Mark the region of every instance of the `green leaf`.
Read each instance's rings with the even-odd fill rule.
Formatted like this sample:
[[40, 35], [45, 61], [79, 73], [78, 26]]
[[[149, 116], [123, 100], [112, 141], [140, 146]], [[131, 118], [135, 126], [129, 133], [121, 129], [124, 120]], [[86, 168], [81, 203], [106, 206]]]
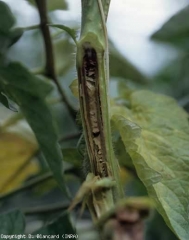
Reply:
[[22, 234], [24, 233], [25, 226], [25, 222], [23, 214], [20, 211], [16, 210], [15, 211], [9, 212], [10, 213], [0, 215], [0, 233], [3, 234], [7, 235]]
[[187, 6], [172, 17], [156, 32], [152, 35], [152, 39], [156, 40], [170, 43], [178, 46], [183, 48], [187, 47], [188, 49], [189, 45], [188, 43], [189, 41], [189, 25], [188, 18], [189, 10], [189, 6]]
[[115, 47], [111, 41], [110, 41], [109, 45], [110, 53], [110, 57], [109, 55], [110, 61], [110, 75], [114, 77], [116, 77], [133, 80], [134, 82], [141, 83], [147, 83], [148, 79], [131, 63], [124, 57], [121, 54]]
[[8, 6], [8, 5], [1, 1], [0, 2], [0, 14], [1, 18], [0, 25], [0, 53], [5, 53], [6, 49], [15, 43], [22, 35], [23, 31], [22, 29], [12, 29], [13, 26], [15, 22], [15, 19], [10, 10]]
[[63, 30], [68, 33], [68, 34], [73, 40], [77, 45], [76, 34], [76, 30], [74, 29], [72, 29], [64, 25], [56, 24], [49, 24], [49, 26], [58, 28], [62, 30]]
[[[67, 238], [65, 237], [66, 236], [62, 237], [62, 235], [67, 234], [76, 234], [76, 232], [72, 225], [70, 221], [69, 215], [65, 212], [59, 217], [51, 223], [42, 228], [38, 230], [33, 233], [32, 234], [32, 235], [39, 234], [46, 235], [50, 235], [52, 238], [52, 235], [59, 235], [60, 237], [61, 238]], [[39, 239], [37, 237], [35, 237], [37, 238], [31, 238], [35, 240]], [[74, 239], [77, 237], [72, 238], [70, 239]]]
[[[47, 5], [48, 11], [61, 10], [66, 10], [67, 8], [67, 4], [65, 0], [47, 0]], [[36, 7], [36, 5], [35, 0], [28, 0], [28, 2], [32, 5]]]
[[53, 88], [53, 85], [45, 80], [40, 79], [34, 75], [30, 73], [27, 69], [20, 64], [18, 63], [10, 63], [8, 66], [0, 68], [0, 82], [1, 82], [8, 87], [10, 86], [16, 89], [22, 90], [24, 92], [32, 95], [38, 97], [44, 97], [49, 93], [50, 93]]
[[119, 131], [126, 149], [132, 159], [137, 171], [138, 175], [145, 185], [149, 194], [156, 202], [158, 211], [160, 212], [166, 222], [181, 240], [187, 240], [189, 235], [188, 200], [189, 179], [188, 175], [189, 169], [189, 132], [188, 115], [183, 109], [179, 107], [175, 100], [169, 97], [142, 90], [134, 92], [130, 95], [129, 99], [131, 104], [129, 109], [122, 107], [112, 107], [112, 118], [116, 126]]
[[20, 107], [23, 113], [35, 134], [41, 149], [46, 159], [51, 170], [61, 189], [66, 193], [66, 189], [63, 176], [62, 174], [63, 170], [62, 165], [62, 154], [58, 142], [58, 137], [56, 133], [54, 124], [54, 120], [50, 111], [44, 99], [47, 94], [51, 91], [52, 87], [51, 85], [33, 75], [25, 68], [20, 64], [16, 63], [12, 63], [4, 68], [0, 68], [0, 83], [6, 91], [10, 94]]
[[8, 33], [9, 31], [13, 26], [15, 22], [14, 16], [12, 14], [7, 4], [1, 1], [0, 2], [0, 14], [1, 18], [0, 25], [0, 33]]

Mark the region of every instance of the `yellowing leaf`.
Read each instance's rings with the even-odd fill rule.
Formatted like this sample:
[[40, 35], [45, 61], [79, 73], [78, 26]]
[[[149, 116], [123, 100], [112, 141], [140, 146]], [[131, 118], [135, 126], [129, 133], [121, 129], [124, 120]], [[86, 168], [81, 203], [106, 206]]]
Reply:
[[[30, 141], [25, 139], [17, 134], [9, 132], [5, 132], [0, 134], [0, 193], [8, 192], [9, 191], [20, 185], [25, 179], [33, 174], [35, 174], [38, 172], [38, 168], [37, 163], [33, 162], [28, 163], [20, 173], [14, 177], [15, 173], [21, 168], [34, 153], [37, 149], [37, 145]], [[12, 177], [14, 179], [11, 181]]]
[[52, 85], [41, 80], [29, 72], [27, 68], [16, 62], [13, 62], [4, 67], [0, 68], [0, 84], [6, 93], [11, 96], [15, 102], [19, 105], [22, 112], [29, 124], [35, 135], [41, 149], [50, 168], [53, 173], [55, 178], [59, 184], [60, 188], [67, 194], [68, 194], [66, 187], [64, 183], [64, 177], [62, 173], [63, 167], [63, 158], [58, 141], [58, 136], [56, 131], [55, 122], [52, 114], [45, 100], [45, 98], [52, 89]]

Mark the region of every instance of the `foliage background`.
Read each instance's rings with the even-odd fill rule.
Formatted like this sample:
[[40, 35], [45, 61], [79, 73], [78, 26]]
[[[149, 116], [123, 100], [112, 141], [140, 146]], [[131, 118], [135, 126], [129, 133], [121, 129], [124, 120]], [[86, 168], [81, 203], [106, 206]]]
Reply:
[[[171, 15], [187, 5], [188, 1], [176, 1], [172, 0], [152, 1], [144, 3], [140, 1], [120, 1], [119, 5], [112, 1], [108, 23], [110, 38], [111, 95], [115, 97], [119, 95], [118, 82], [122, 82], [131, 88], [138, 89], [148, 88], [156, 92], [161, 92], [176, 98], [181, 106], [189, 110], [189, 91], [188, 49], [185, 39], [188, 40], [187, 32], [189, 25], [182, 31], [168, 36], [161, 32], [155, 34], [151, 40], [150, 37]], [[42, 155], [37, 152], [38, 146], [33, 133], [24, 119], [18, 121], [14, 119], [15, 113], [0, 105], [0, 113], [1, 129], [6, 123], [10, 124], [0, 136], [0, 162], [1, 166], [0, 183], [1, 194], [5, 194], [17, 187], [22, 183], [47, 174], [46, 181], [12, 195], [12, 197], [2, 197], [0, 208], [1, 213], [19, 208], [26, 214], [26, 232], [30, 233], [38, 229], [58, 215], [68, 204], [67, 200], [62, 201], [64, 195], [60, 191], [52, 177], [48, 177], [49, 171]], [[80, 135], [80, 126], [73, 121], [66, 108], [59, 100], [58, 92], [54, 91], [49, 98], [51, 109], [57, 121], [57, 128], [64, 156], [65, 166], [67, 173], [66, 180], [70, 190], [74, 195], [79, 186], [81, 174], [80, 167], [77, 160], [73, 168], [70, 161], [81, 159], [76, 150], [76, 146]], [[69, 86], [76, 77], [75, 62], [75, 45], [66, 32], [51, 28], [53, 37], [56, 71], [59, 80], [66, 94], [74, 109], [78, 109], [77, 99], [72, 94]], [[21, 62], [32, 71], [39, 71], [45, 61], [42, 36], [37, 28], [29, 31], [25, 31], [20, 40], [7, 51], [7, 58]], [[76, 29], [79, 35], [79, 26], [80, 12], [79, 1], [73, 1], [68, 4], [64, 3], [61, 7], [51, 6], [49, 17], [53, 23], [59, 23]], [[16, 19], [15, 26], [22, 27], [38, 24], [39, 20], [37, 9], [26, 1], [20, 0], [14, 1], [3, 1], [8, 3]], [[177, 239], [168, 228], [158, 213], [154, 212], [147, 224], [146, 240], [172, 240]], [[146, 195], [146, 190], [138, 178], [134, 178], [128, 171], [123, 171], [123, 178], [126, 183], [127, 195], [138, 196]], [[81, 239], [89, 239], [96, 238], [89, 231], [84, 233], [83, 229], [90, 224], [88, 213], [85, 213], [84, 218], [76, 223]], [[178, 29], [185, 21], [184, 17], [178, 26], [173, 22], [172, 28]], [[15, 213], [18, 218], [23, 219], [19, 214]], [[139, 13], [140, 8], [146, 10]], [[73, 10], [68, 10], [69, 6]]]

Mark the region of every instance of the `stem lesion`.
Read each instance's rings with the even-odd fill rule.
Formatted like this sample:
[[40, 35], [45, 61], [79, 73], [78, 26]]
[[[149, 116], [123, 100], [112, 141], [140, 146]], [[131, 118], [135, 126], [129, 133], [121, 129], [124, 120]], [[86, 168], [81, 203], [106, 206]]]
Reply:
[[[88, 162], [90, 166], [86, 181], [91, 173], [93, 177], [90, 181], [98, 180], [94, 183], [97, 185], [102, 183], [100, 188], [94, 189], [94, 184], [92, 181], [90, 188], [88, 188], [91, 193], [87, 201], [87, 205], [94, 221], [95, 222], [109, 210], [111, 209], [122, 194], [122, 189], [120, 190], [118, 173], [119, 169], [117, 162], [114, 164], [114, 156], [112, 148], [110, 123], [109, 110], [108, 85], [109, 68], [108, 61], [108, 46], [106, 26], [104, 12], [104, 6], [105, 2], [100, 0], [82, 0], [82, 22], [81, 35], [77, 45], [77, 67], [78, 77], [79, 93], [81, 117], [87, 149], [88, 158]], [[84, 187], [80, 189], [79, 194], [83, 193], [86, 194]], [[108, 185], [106, 185], [106, 181], [108, 181]]]
[[58, 80], [55, 70], [55, 64], [53, 50], [53, 46], [50, 32], [48, 24], [49, 24], [47, 13], [47, 1], [45, 0], [35, 0], [36, 2], [40, 18], [40, 27], [44, 42], [45, 52], [46, 58], [45, 69], [45, 73], [44, 73], [47, 77], [51, 78], [54, 83], [56, 84], [58, 91], [70, 114], [75, 121], [76, 114], [76, 111], [73, 109], [66, 96]]

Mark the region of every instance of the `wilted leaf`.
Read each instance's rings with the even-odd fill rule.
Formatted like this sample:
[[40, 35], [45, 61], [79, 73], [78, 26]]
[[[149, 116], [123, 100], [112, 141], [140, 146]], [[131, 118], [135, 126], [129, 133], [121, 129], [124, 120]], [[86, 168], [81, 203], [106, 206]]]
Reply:
[[[65, 0], [47, 0], [47, 5], [48, 11], [61, 10], [66, 10], [67, 8], [67, 4]], [[36, 6], [35, 0], [28, 0], [28, 1], [31, 5]]]
[[68, 33], [68, 34], [73, 40], [77, 45], [76, 34], [76, 30], [74, 29], [72, 29], [64, 25], [56, 24], [49, 24], [49, 26], [55, 27], [60, 29], [63, 30]]
[[25, 224], [25, 222], [24, 217], [20, 211], [16, 210], [15, 211], [9, 212], [10, 213], [0, 215], [0, 232], [1, 234], [10, 235], [8, 236], [12, 235], [16, 234], [16, 235], [20, 234], [24, 234]]
[[188, 175], [189, 169], [189, 133], [188, 114], [181, 108], [177, 104], [175, 100], [169, 97], [152, 93], [148, 91], [135, 91], [130, 96], [130, 101], [131, 105], [129, 109], [122, 107], [113, 107], [112, 112], [112, 118], [119, 131], [127, 151], [131, 157], [136, 168], [138, 175], [145, 185], [149, 194], [157, 203], [157, 208], [164, 218], [167, 223], [181, 240], [187, 240], [189, 235], [188, 203], [189, 190], [189, 179]]
[[187, 6], [172, 17], [156, 32], [152, 35], [152, 39], [159, 40], [159, 41], [168, 42], [172, 44], [174, 44], [180, 47], [189, 47], [188, 40], [189, 42], [189, 23], [187, 19], [188, 19], [189, 10], [189, 6]]
[[[2, 132], [4, 133], [0, 133], [0, 192], [2, 193], [7, 192], [13, 189], [21, 184], [28, 177], [38, 172], [38, 168], [37, 163], [30, 161], [29, 163], [28, 161], [34, 154], [38, 147], [37, 145], [22, 137], [15, 133], [7, 132]], [[15, 173], [26, 164], [27, 161], [27, 165], [25, 166], [23, 171], [22, 171], [14, 177]]]
[[60, 188], [66, 193], [66, 188], [64, 183], [62, 163], [62, 154], [58, 142], [58, 137], [56, 133], [54, 124], [54, 120], [50, 111], [44, 99], [49, 92], [52, 88], [52, 86], [46, 82], [38, 78], [33, 75], [26, 69], [21, 65], [17, 63], [12, 63], [5, 67], [0, 69], [0, 82], [3, 87], [14, 99], [20, 107], [28, 122], [35, 134], [41, 149], [48, 163], [50, 168], [53, 173], [55, 178], [59, 184]]

